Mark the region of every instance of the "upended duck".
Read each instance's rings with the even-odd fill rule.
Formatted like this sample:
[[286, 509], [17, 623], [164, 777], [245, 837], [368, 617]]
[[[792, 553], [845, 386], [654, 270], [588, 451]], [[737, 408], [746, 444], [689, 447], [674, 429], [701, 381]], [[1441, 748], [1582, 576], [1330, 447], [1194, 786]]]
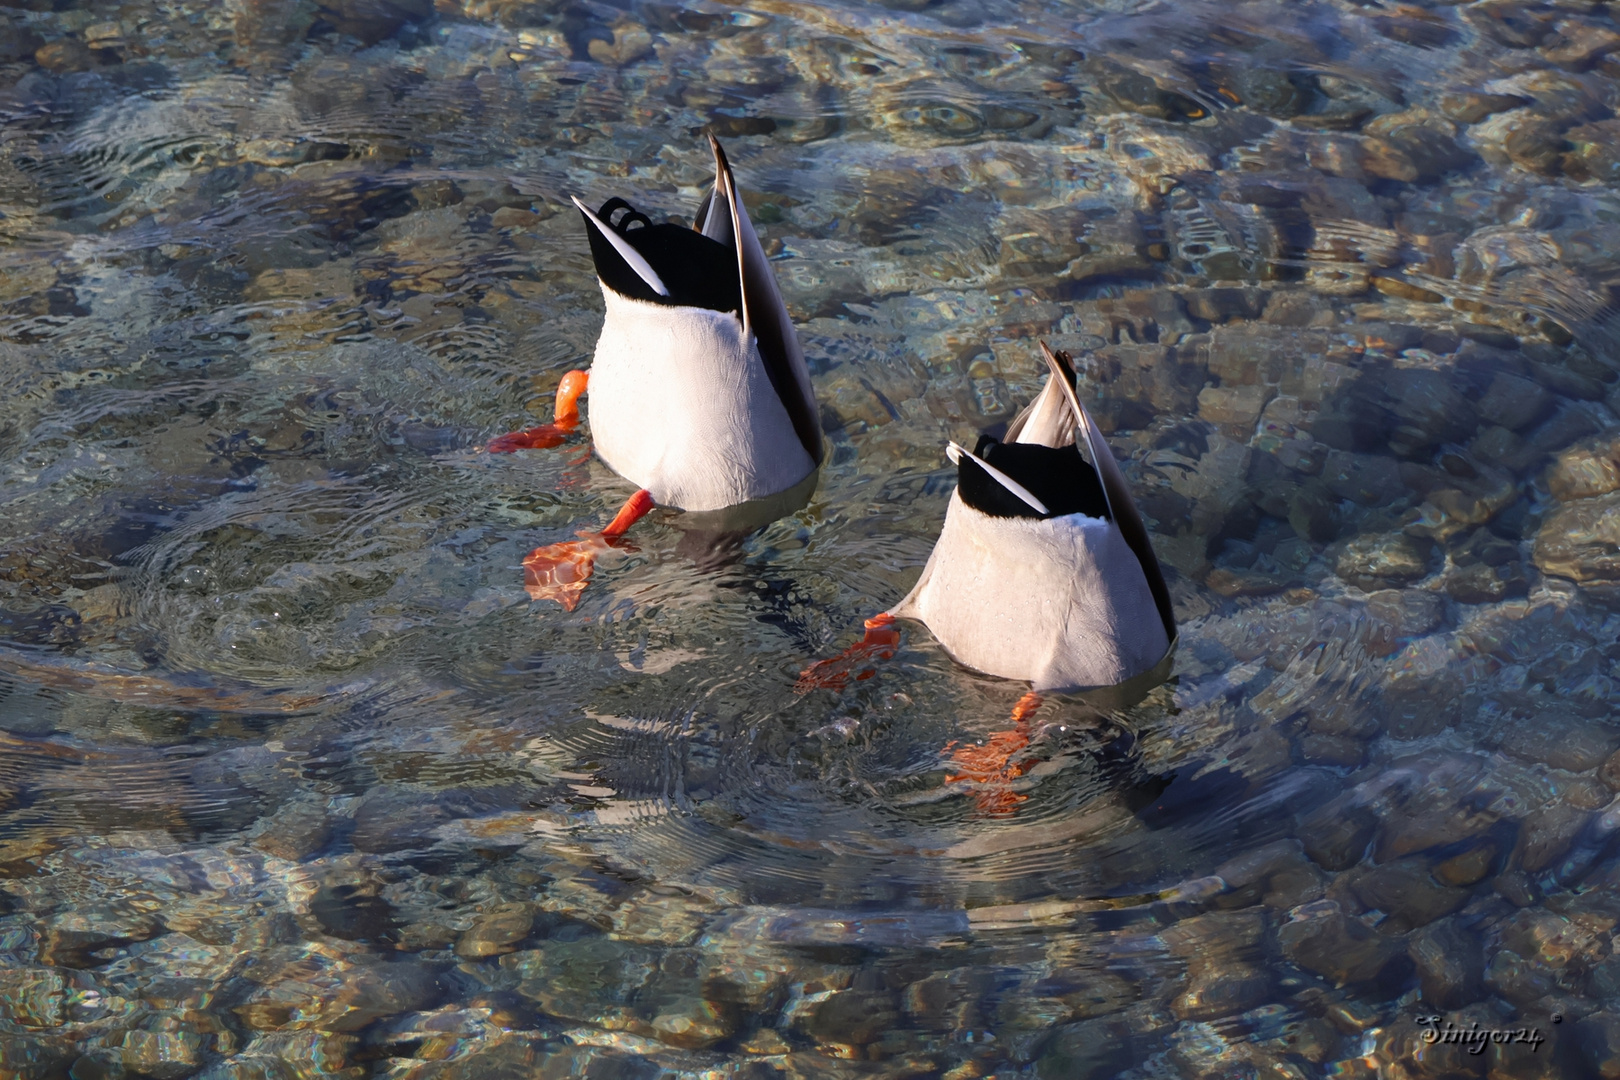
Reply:
[[[968, 780], [995, 787], [1020, 776], [1025, 768], [1013, 759], [1030, 741], [1029, 721], [1044, 693], [1116, 686], [1152, 671], [1168, 656], [1176, 631], [1170, 597], [1145, 527], [1115, 458], [1076, 392], [1071, 357], [1040, 345], [1050, 373], [1038, 397], [1014, 419], [1003, 441], [983, 434], [972, 452], [951, 443], [947, 453], [958, 468], [958, 485], [949, 503], [941, 533], [915, 587], [896, 606], [866, 621], [866, 637], [839, 657], [814, 665], [802, 674], [799, 688], [836, 687], [874, 674], [867, 661], [890, 657], [899, 645], [897, 619], [922, 621], [953, 659], [980, 672], [1033, 684], [1013, 712], [1014, 729], [994, 734], [984, 746], [955, 749], [953, 781]], [[981, 806], [1002, 810], [1022, 799], [1002, 789], [980, 800]]]
[[[806, 500], [823, 455], [819, 417], [804, 356], [770, 266], [744, 207], [723, 148], [711, 134], [716, 173], [713, 190], [700, 204], [692, 227], [651, 221], [622, 198], [611, 198], [594, 212], [578, 199], [605, 303], [604, 323], [590, 371], [570, 371], [559, 386], [553, 423], [491, 440], [490, 452], [559, 446], [578, 423], [578, 398], [588, 391], [594, 451], [610, 468], [642, 489], [631, 497], [608, 530], [535, 550], [525, 560], [526, 585], [533, 599], [555, 599], [572, 611], [588, 579], [597, 553], [655, 505], [686, 511], [717, 511], [801, 490]], [[794, 508], [772, 507], [774, 517]]]

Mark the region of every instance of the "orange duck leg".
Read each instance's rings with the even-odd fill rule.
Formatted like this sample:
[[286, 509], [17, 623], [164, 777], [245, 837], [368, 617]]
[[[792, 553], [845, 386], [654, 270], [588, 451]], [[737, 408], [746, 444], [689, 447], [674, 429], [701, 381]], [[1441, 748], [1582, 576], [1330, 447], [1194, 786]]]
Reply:
[[573, 611], [592, 574], [597, 555], [616, 541], [638, 520], [653, 509], [655, 504], [649, 491], [641, 489], [629, 498], [609, 525], [599, 532], [580, 532], [578, 540], [561, 542], [534, 549], [523, 561], [526, 590], [532, 600], [550, 599], [558, 602], [568, 611]]
[[[951, 755], [951, 765], [960, 771], [946, 776], [946, 783], [971, 782], [981, 786], [973, 794], [978, 810], [994, 815], [1010, 814], [1027, 796], [1009, 790], [1008, 786], [1029, 770], [1031, 763], [1013, 758], [1029, 745], [1031, 733], [1029, 719], [1044, 701], [1038, 693], [1025, 693], [1014, 707], [1011, 717], [1014, 727], [1010, 730], [993, 732], [983, 745], [959, 747]], [[954, 742], [946, 747], [947, 752], [956, 746]]]
[[498, 436], [488, 443], [487, 450], [492, 453], [504, 453], [524, 449], [549, 449], [561, 445], [577, 426], [579, 418], [578, 399], [586, 391], [588, 383], [588, 371], [571, 370], [563, 376], [556, 395], [553, 422], [521, 431]]
[[852, 678], [861, 681], [872, 677], [877, 671], [868, 661], [887, 660], [893, 656], [899, 645], [900, 636], [895, 617], [887, 613], [881, 613], [866, 620], [864, 624], [865, 633], [861, 641], [855, 643], [834, 658], [819, 661], [802, 671], [795, 685], [796, 693], [803, 694], [818, 688], [839, 690], [844, 688]]

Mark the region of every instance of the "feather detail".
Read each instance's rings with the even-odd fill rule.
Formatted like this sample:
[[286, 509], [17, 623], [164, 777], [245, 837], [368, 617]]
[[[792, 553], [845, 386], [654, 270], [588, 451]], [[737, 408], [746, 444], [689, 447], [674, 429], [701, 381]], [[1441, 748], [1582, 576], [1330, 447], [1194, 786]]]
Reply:
[[1054, 375], [1048, 378], [1037, 397], [1017, 415], [1007, 431], [1005, 442], [1031, 443], [1057, 448], [1076, 444], [1077, 415], [1063, 391], [1061, 376]]
[[616, 230], [609, 227], [576, 196], [572, 200], [592, 226], [611, 244], [613, 248], [646, 284], [660, 296], [668, 297], [670, 293], [660, 277], [642, 255], [619, 235]]
[[1072, 364], [1067, 353], [1054, 353], [1043, 340], [1040, 345], [1056, 380], [1063, 383], [1077, 416], [1082, 437], [1088, 448], [1108, 500], [1111, 515], [1118, 524], [1123, 538], [1139, 559], [1167, 634], [1173, 639], [1176, 635], [1173, 606], [1145, 524], [1135, 504], [1124, 476], [1100, 430], [1073, 388]]
[[[716, 185], [706, 218], [727, 218], [737, 250], [745, 326], [755, 337], [761, 358], [800, 439], [812, 460], [820, 464], [823, 454], [819, 414], [803, 353], [767, 258], [738, 193], [730, 165], [717, 139], [709, 136], [716, 163]], [[723, 198], [729, 205], [730, 215], [717, 213], [716, 203]], [[710, 224], [705, 222], [705, 235], [710, 235]]]
[[961, 459], [965, 456], [971, 459], [989, 475], [1008, 491], [1042, 516], [1047, 516], [1051, 512], [1035, 495], [1004, 472], [951, 440], [947, 446], [947, 456], [953, 464], [960, 464]]

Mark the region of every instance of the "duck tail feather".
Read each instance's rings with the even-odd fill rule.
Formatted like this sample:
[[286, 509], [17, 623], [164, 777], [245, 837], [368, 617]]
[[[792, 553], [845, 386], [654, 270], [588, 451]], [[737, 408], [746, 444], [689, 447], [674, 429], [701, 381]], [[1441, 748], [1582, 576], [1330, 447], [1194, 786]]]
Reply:
[[1052, 513], [1045, 504], [1024, 486], [1016, 481], [1009, 475], [955, 442], [951, 440], [947, 447], [947, 455], [953, 464], [959, 464], [964, 456], [970, 459], [986, 473], [1006, 490], [1041, 515], [1046, 516]]
[[819, 465], [824, 457], [818, 411], [803, 353], [766, 255], [744, 207], [728, 161], [718, 140], [710, 133], [709, 138], [715, 157], [717, 176], [714, 202], [724, 199], [731, 214], [718, 214], [718, 206], [711, 206], [708, 218], [729, 217], [729, 227], [736, 243], [743, 308], [741, 312], [745, 333], [753, 333], [768, 376], [810, 458]]
[[1134, 501], [1123, 473], [1096, 423], [1074, 389], [1072, 361], [1067, 353], [1055, 353], [1042, 341], [1042, 350], [1054, 372], [1054, 378], [1063, 383], [1073, 405], [1083, 441], [1087, 447], [1102, 484], [1111, 515], [1127, 544], [1136, 556], [1146, 577], [1168, 638], [1174, 640], [1176, 633], [1173, 605], [1146, 526]]

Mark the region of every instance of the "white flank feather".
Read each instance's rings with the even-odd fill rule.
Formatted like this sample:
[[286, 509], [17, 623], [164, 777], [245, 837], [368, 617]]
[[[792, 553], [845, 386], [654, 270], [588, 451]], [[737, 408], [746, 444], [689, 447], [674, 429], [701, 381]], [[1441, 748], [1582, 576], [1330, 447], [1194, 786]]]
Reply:
[[589, 417], [597, 454], [618, 474], [651, 491], [658, 505], [694, 511], [715, 510], [786, 491], [809, 475], [815, 468], [766, 372], [754, 340], [734, 314], [698, 308], [662, 306], [621, 296], [604, 287], [605, 317], [590, 376]]

